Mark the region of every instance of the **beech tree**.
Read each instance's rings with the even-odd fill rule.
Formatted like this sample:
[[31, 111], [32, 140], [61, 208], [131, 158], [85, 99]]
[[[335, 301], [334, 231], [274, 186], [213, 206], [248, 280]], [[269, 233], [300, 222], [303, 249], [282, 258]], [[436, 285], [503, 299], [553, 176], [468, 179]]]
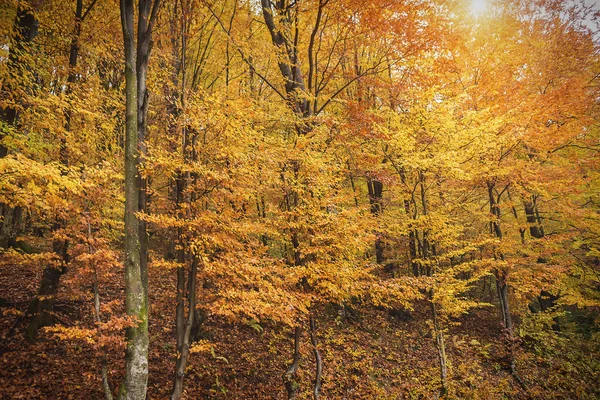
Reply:
[[[27, 71], [25, 67], [30, 50], [31, 43], [37, 35], [39, 23], [35, 15], [42, 3], [36, 2], [32, 4], [22, 3], [17, 4], [16, 14], [10, 34], [9, 51], [6, 67], [8, 76], [2, 82], [3, 103], [0, 113], [2, 124], [0, 139], [4, 139], [11, 130], [16, 128], [18, 112], [22, 105], [19, 101], [19, 93], [24, 93], [27, 89]], [[22, 210], [9, 204], [2, 204], [2, 224], [0, 228], [0, 246], [4, 248], [16, 244], [17, 229]], [[8, 153], [8, 148], [5, 143], [0, 143], [0, 158], [6, 157]]]
[[[32, 316], [27, 329], [27, 336], [29, 340], [34, 340], [40, 327], [53, 324], [53, 318], [50, 314], [62, 275], [66, 272], [69, 261], [68, 247], [69, 243], [67, 238], [53, 240], [53, 250], [61, 261], [59, 266], [51, 264], [45, 267], [37, 296], [29, 305], [27, 313]], [[83, 0], [76, 0], [74, 27], [69, 50], [68, 73], [65, 95], [68, 99], [73, 90], [72, 86], [76, 83], [76, 70], [79, 53], [80, 39], [83, 22], [96, 3], [96, 0], [91, 1], [84, 10]], [[65, 111], [64, 120], [65, 136], [60, 139], [60, 159], [63, 169], [63, 174], [66, 174], [69, 163], [69, 154], [67, 138], [72, 129], [73, 105], [69, 104]], [[65, 218], [59, 216], [54, 224], [53, 229], [58, 232], [65, 228]]]
[[151, 36], [160, 5], [160, 0], [148, 1], [143, 0], [138, 3], [137, 36], [134, 26], [135, 14], [134, 2], [130, 0], [122, 0], [120, 4], [125, 54], [126, 101], [125, 152], [125, 258], [126, 310], [128, 315], [134, 317], [136, 325], [127, 329], [127, 347], [125, 380], [119, 392], [119, 399], [140, 399], [146, 397], [148, 373], [148, 304], [147, 235], [145, 222], [141, 219], [138, 213], [146, 211], [146, 182], [140, 172], [140, 165], [146, 153], [147, 112], [149, 99], [146, 82], [151, 45]]

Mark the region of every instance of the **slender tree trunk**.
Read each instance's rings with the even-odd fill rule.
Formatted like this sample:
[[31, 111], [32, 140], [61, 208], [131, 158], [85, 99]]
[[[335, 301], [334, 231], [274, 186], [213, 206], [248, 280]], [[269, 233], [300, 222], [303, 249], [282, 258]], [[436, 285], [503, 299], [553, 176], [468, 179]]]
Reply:
[[[175, 318], [176, 328], [176, 344], [177, 354], [180, 354], [183, 344], [184, 321], [185, 305], [185, 254], [183, 234], [183, 229], [181, 226], [176, 229], [176, 239], [173, 243], [176, 255], [176, 259], [179, 265], [176, 270], [176, 314]], [[175, 99], [181, 100], [183, 94], [178, 92], [179, 88], [178, 75], [182, 71], [183, 59], [185, 55], [185, 51], [180, 51], [178, 44], [178, 38], [183, 35], [183, 25], [178, 28], [176, 18], [174, 17], [170, 22], [172, 53], [172, 57], [173, 63], [172, 68], [173, 72], [172, 76], [174, 91], [168, 96], [174, 100], [170, 104], [170, 110], [173, 117], [173, 122], [170, 128], [172, 136], [176, 138], [178, 134], [177, 127], [177, 119], [181, 113], [181, 106]], [[184, 217], [182, 210], [183, 206], [183, 195], [185, 188], [185, 177], [179, 170], [174, 181], [175, 205], [179, 219]], [[172, 3], [173, 11], [172, 9], [173, 16], [177, 16], [182, 12], [178, 1]], [[173, 152], [178, 152], [176, 144], [171, 150]], [[182, 141], [184, 149], [186, 138], [184, 137]], [[178, 355], [175, 360], [178, 364]], [[182, 85], [182, 90], [186, 89]], [[185, 150], [182, 150], [183, 155]]]
[[[179, 265], [177, 269], [176, 320], [176, 332], [177, 354], [171, 396], [171, 400], [179, 400], [183, 393], [185, 373], [188, 361], [193, 329], [197, 318], [196, 313], [196, 301], [197, 273], [200, 259], [192, 254], [192, 261], [187, 280], [185, 263], [187, 262], [186, 251], [185, 235], [183, 227], [177, 227], [177, 261]], [[177, 60], [174, 69], [173, 79], [176, 87], [178, 86], [178, 72], [181, 73], [180, 95], [174, 95], [173, 98], [179, 98], [181, 107], [174, 106], [175, 117], [179, 116], [181, 111], [185, 110], [187, 81], [186, 74], [187, 26], [188, 22], [186, 18], [188, 10], [184, 4], [180, 4], [180, 10], [176, 2], [173, 14], [180, 16], [181, 24], [178, 35], [175, 23], [171, 25], [174, 60]], [[191, 195], [186, 193], [187, 186], [191, 178], [190, 174], [179, 171], [175, 182], [176, 202], [176, 207], [178, 211], [178, 218], [182, 220], [189, 215], [190, 206], [193, 200]], [[195, 135], [190, 141], [190, 133], [188, 127], [184, 126], [182, 130], [181, 153], [183, 163], [196, 160], [194, 149]], [[180, 39], [181, 48], [178, 48], [176, 34]], [[187, 318], [185, 313], [187, 299]]]
[[318, 400], [320, 396], [321, 381], [322, 369], [322, 358], [320, 352], [318, 348], [318, 343], [315, 316], [311, 313], [309, 322], [310, 326], [310, 333], [311, 343], [313, 347], [313, 353], [315, 357], [315, 377], [313, 389], [313, 396], [314, 400]]
[[[512, 337], [512, 321], [508, 299], [507, 271], [495, 268], [494, 270], [494, 274], [502, 315], [503, 325]], [[487, 182], [488, 194], [488, 198], [490, 206], [490, 213], [495, 217], [490, 223], [491, 232], [499, 239], [502, 240], [503, 234], [500, 223], [500, 219], [501, 215], [499, 205], [494, 192], [495, 188], [495, 184], [491, 182]], [[504, 254], [500, 253], [497, 257], [504, 261]]]
[[[417, 258], [417, 251], [418, 247], [417, 242], [417, 233], [413, 228], [409, 232], [409, 243], [408, 241], [410, 266], [411, 266], [412, 272], [415, 277], [419, 276], [421, 272], [419, 266], [415, 261]], [[412, 220], [417, 218], [417, 210], [414, 198], [414, 192], [408, 197], [403, 200], [404, 209], [407, 216], [412, 216]], [[404, 167], [401, 167], [396, 164], [391, 157], [387, 157], [398, 174], [403, 185], [408, 187], [408, 183]], [[411, 212], [411, 206], [413, 207]]]
[[[494, 275], [496, 281], [496, 285], [502, 316], [502, 323], [506, 332], [506, 339], [509, 356], [509, 366], [511, 373], [517, 382], [526, 390], [527, 389], [517, 372], [514, 354], [515, 341], [513, 323], [510, 308], [508, 293], [508, 271], [495, 268]], [[495, 192], [495, 183], [487, 181], [488, 197], [490, 207], [490, 213], [494, 216], [494, 220], [490, 222], [491, 232], [500, 240], [502, 240], [503, 234], [500, 223], [501, 211], [500, 213], [499, 200], [500, 196], [496, 197]], [[497, 256], [504, 261], [504, 254], [501, 253]]]
[[508, 296], [508, 285], [505, 280], [506, 278], [501, 275], [500, 273], [496, 273], [496, 284], [498, 296], [500, 302], [500, 306], [502, 315], [503, 325], [506, 330], [507, 330], [509, 337], [513, 337], [514, 330], [513, 329], [513, 324], [509, 305]]
[[[435, 340], [435, 344], [438, 351], [438, 356], [441, 386], [440, 390], [441, 396], [447, 395], [447, 378], [448, 374], [447, 367], [447, 360], [443, 330], [441, 326], [440, 318], [436, 306], [434, 299], [434, 287], [427, 292], [427, 297], [429, 301], [432, 313], [433, 325], [433, 333]], [[420, 243], [420, 248], [422, 259], [425, 263], [425, 272], [428, 277], [433, 277], [436, 272], [436, 266], [430, 263], [437, 257], [437, 252], [435, 243], [430, 243], [428, 230], [422, 231], [422, 240]], [[429, 211], [425, 181], [425, 176], [421, 170], [418, 177], [421, 205], [423, 215], [427, 216]], [[418, 232], [414, 232], [414, 240], [418, 239]], [[415, 252], [418, 245], [414, 242]], [[412, 268], [414, 273], [415, 267]], [[422, 275], [420, 270], [419, 275]]]
[[16, 237], [18, 236], [20, 221], [22, 213], [22, 207], [12, 207], [7, 204], [2, 204], [2, 222], [0, 225], [0, 248], [7, 248], [13, 246], [17, 246], [17, 242]]
[[412, 229], [409, 233], [409, 251], [411, 268], [414, 276], [417, 277], [419, 276], [421, 271], [417, 262], [415, 262], [417, 255], [417, 251], [416, 234]]
[[[264, 195], [259, 195], [257, 191], [255, 200], [256, 202], [257, 215], [259, 219], [265, 220], [266, 218], [266, 211], [265, 206]], [[268, 239], [267, 235], [263, 234], [261, 234], [261, 241], [263, 245], [264, 246], [268, 246]]]
[[[417, 239], [418, 233], [413, 229], [409, 230], [408, 240], [409, 256], [411, 268], [414, 276], [417, 277], [421, 275], [422, 273], [420, 265], [415, 261], [418, 257], [418, 244]], [[405, 211], [407, 215], [411, 215], [411, 203], [415, 208], [411, 218], [415, 219], [417, 218], [416, 204], [415, 204], [409, 200], [404, 200]]]
[[[187, 280], [185, 272], [186, 254], [183, 228], [179, 227], [177, 231], [177, 243], [179, 247], [177, 254], [177, 260], [180, 265], [177, 269], [177, 292], [176, 325], [177, 357], [175, 368], [174, 384], [171, 396], [171, 400], [178, 400], [182, 397], [185, 372], [187, 365], [191, 340], [190, 336], [195, 316], [196, 294], [196, 286], [197, 272], [199, 260], [194, 256]], [[176, 199], [179, 219], [185, 219], [184, 203], [188, 203], [188, 210], [190, 201], [186, 201], [184, 194], [190, 177], [180, 171], [176, 183]], [[180, 98], [182, 106], [185, 107], [185, 87], [186, 83], [185, 74], [185, 29], [182, 25], [181, 67], [182, 73], [182, 85]], [[184, 127], [182, 131], [182, 156], [185, 163], [189, 158], [189, 145], [188, 130]], [[187, 319], [185, 315], [185, 294], [187, 288], [188, 312]]]
[[[113, 400], [112, 390], [110, 386], [108, 375], [107, 356], [105, 351], [104, 354], [100, 357], [102, 386], [104, 392], [105, 400]], [[99, 285], [96, 265], [95, 262], [93, 266], [94, 276], [93, 286], [94, 298], [94, 304], [95, 318], [97, 325], [102, 322], [100, 310], [100, 304]], [[94, 254], [95, 250], [91, 243], [91, 236], [92, 234], [91, 225], [88, 220], [87, 226], [88, 228], [87, 234], [88, 244], [88, 254]]]
[[[138, 7], [138, 20], [136, 56], [135, 58], [136, 64], [137, 110], [137, 127], [138, 169], [144, 162], [147, 152], [146, 138], [147, 134], [147, 114], [149, 102], [149, 94], [147, 88], [147, 78], [149, 58], [152, 46], [151, 35], [152, 23], [154, 18], [151, 14], [151, 9], [153, 1], [158, 3], [158, 0], [140, 0]], [[141, 277], [144, 285], [147, 289], [148, 283], [148, 274], [147, 270], [148, 254], [148, 243], [147, 222], [142, 218], [139, 219], [140, 263]], [[141, 214], [147, 212], [147, 208], [148, 198], [147, 193], [148, 179], [138, 172], [137, 178], [138, 182], [138, 210]]]
[[355, 206], [357, 207], [359, 206], [359, 202], [356, 189], [356, 186], [353, 173], [351, 169], [350, 163], [351, 162], [347, 161], [348, 174], [353, 194], [354, 202]]
[[183, 325], [179, 326], [178, 324], [178, 336], [177, 341], [181, 344], [181, 348], [178, 347], [178, 358], [176, 364], [174, 387], [171, 397], [172, 400], [176, 400], [180, 399], [182, 395], [185, 372], [187, 365], [191, 340], [191, 332], [195, 316], [197, 276], [199, 261], [198, 257], [193, 259], [188, 284], [188, 316]]
[[296, 380], [300, 357], [300, 350], [301, 328], [300, 326], [296, 326], [294, 330], [294, 349], [293, 360], [283, 375], [283, 381], [287, 392], [288, 400], [293, 400], [297, 398], [298, 394], [299, 385]]
[[[226, 49], [225, 53], [226, 58], [225, 69], [225, 77], [226, 93], [226, 97], [229, 97], [229, 93], [231, 76], [231, 64], [232, 56], [230, 52], [230, 43], [229, 39], [226, 43]], [[233, 10], [229, 22], [227, 29], [227, 36], [231, 38], [231, 32], [233, 24], [237, 12], [238, 0], [234, 1]]]
[[[297, 325], [294, 329], [294, 347], [293, 362], [288, 367], [282, 376], [289, 400], [297, 399], [299, 385], [296, 379], [299, 366], [300, 354], [299, 350], [301, 333], [301, 327]], [[293, 188], [286, 188], [287, 183], [285, 173], [286, 168], [285, 166], [280, 176], [282, 181], [282, 185], [286, 192], [284, 196], [284, 209], [289, 212], [298, 206], [298, 195]], [[300, 243], [298, 235], [295, 228], [292, 228], [290, 234], [291, 247], [292, 251], [291, 260], [289, 260], [289, 265], [298, 266], [302, 265], [302, 255], [299, 247]], [[298, 179], [299, 165], [299, 161], [290, 159], [291, 169], [295, 179]], [[296, 217], [292, 217], [292, 221], [296, 221]]]
[[[382, 200], [383, 184], [379, 181], [372, 179], [368, 179], [367, 184], [368, 191], [369, 197], [371, 214], [376, 217], [382, 212]], [[384, 245], [379, 234], [375, 242], [375, 248], [376, 260], [377, 264], [381, 264], [385, 261], [384, 256]]]
[[438, 353], [439, 365], [440, 369], [441, 389], [441, 395], [443, 396], [447, 394], [447, 358], [445, 348], [444, 336], [443, 331], [440, 326], [439, 318], [435, 304], [433, 300], [434, 295], [433, 288], [429, 293], [430, 306], [432, 311], [434, 332]]
[[[304, 135], [311, 131], [313, 126], [307, 118], [312, 116], [313, 111], [307, 97], [308, 92], [303, 78], [298, 46], [297, 47], [299, 34], [298, 21], [299, 6], [296, 2], [260, 0], [264, 20], [277, 54], [279, 71], [284, 79], [286, 99], [291, 109], [299, 118], [296, 129], [298, 135]], [[298, 325], [295, 330], [294, 360], [282, 377], [288, 394], [288, 399], [293, 399], [297, 397], [298, 387], [296, 376], [299, 360], [299, 342], [301, 329]], [[320, 1], [317, 22], [312, 34], [309, 46], [310, 77], [315, 71], [316, 61], [316, 55], [313, 51], [314, 39], [319, 27], [323, 7], [328, 1]], [[296, 229], [292, 229], [290, 233], [293, 255], [293, 264], [298, 267], [303, 261], [300, 249], [300, 239]], [[286, 194], [284, 201], [288, 212], [296, 208], [299, 202], [298, 193], [292, 192]], [[297, 180], [300, 167], [300, 160], [291, 160], [293, 172]], [[285, 176], [282, 172], [282, 181], [285, 186]]]

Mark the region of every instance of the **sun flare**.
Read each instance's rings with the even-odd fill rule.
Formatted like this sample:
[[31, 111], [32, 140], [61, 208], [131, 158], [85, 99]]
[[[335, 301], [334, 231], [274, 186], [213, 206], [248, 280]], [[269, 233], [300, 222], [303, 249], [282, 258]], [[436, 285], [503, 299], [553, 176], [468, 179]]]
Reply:
[[470, 10], [471, 8], [471, 13], [475, 16], [481, 16], [487, 9], [488, 4], [487, 0], [471, 0], [471, 5]]

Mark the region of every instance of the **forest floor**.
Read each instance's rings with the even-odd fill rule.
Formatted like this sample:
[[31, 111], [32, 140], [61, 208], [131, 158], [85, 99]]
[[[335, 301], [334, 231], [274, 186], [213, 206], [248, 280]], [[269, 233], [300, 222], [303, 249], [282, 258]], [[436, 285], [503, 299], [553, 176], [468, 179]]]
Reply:
[[[319, 345], [324, 365], [321, 395], [323, 399], [422, 399], [439, 398], [439, 378], [437, 353], [431, 333], [429, 307], [418, 303], [413, 311], [395, 313], [364, 306], [344, 315], [341, 308], [332, 306], [321, 310], [317, 319]], [[528, 391], [523, 390], [509, 372], [506, 346], [503, 341], [496, 307], [486, 307], [474, 311], [451, 324], [446, 333], [447, 354], [450, 363], [449, 398], [468, 399], [571, 399], [600, 398], [600, 371], [594, 369], [586, 358], [594, 358], [585, 347], [585, 341], [568, 344], [570, 351], [566, 353], [555, 346], [554, 351], [542, 350], [534, 343], [520, 342], [515, 350], [516, 365]], [[0, 269], [0, 399], [102, 399], [99, 356], [91, 347], [79, 342], [61, 340], [47, 331], [42, 332], [37, 343], [29, 345], [22, 337], [23, 323], [16, 319], [18, 311], [24, 311], [37, 288], [42, 270], [3, 265]], [[185, 399], [219, 398], [234, 399], [285, 399], [281, 376], [292, 356], [292, 329], [265, 323], [259, 328], [243, 324], [234, 324], [209, 316], [202, 329], [215, 350], [192, 354], [185, 382]], [[170, 394], [174, 364], [174, 271], [151, 270], [150, 285], [150, 373], [148, 387], [148, 399], [166, 399]], [[93, 326], [92, 296], [74, 295], [67, 283], [62, 288], [55, 307], [59, 320], [67, 326]], [[315, 365], [308, 333], [303, 332], [299, 373], [300, 399], [311, 398]], [[124, 367], [122, 350], [108, 354], [109, 377], [113, 388], [121, 381]], [[103, 288], [103, 302], [123, 297], [122, 282], [117, 281], [112, 286]], [[14, 324], [17, 333], [7, 336]], [[68, 283], [69, 273], [63, 278]]]

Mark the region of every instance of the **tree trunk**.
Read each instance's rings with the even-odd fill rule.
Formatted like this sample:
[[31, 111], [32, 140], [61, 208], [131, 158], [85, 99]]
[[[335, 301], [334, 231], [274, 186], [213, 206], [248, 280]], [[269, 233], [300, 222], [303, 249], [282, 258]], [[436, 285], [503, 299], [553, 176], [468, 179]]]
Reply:
[[12, 207], [7, 204], [2, 204], [2, 222], [0, 226], [0, 248], [7, 248], [16, 246], [17, 242], [16, 238], [19, 230], [19, 224], [22, 212], [22, 207]]
[[[496, 268], [494, 274], [502, 317], [502, 323], [506, 333], [506, 339], [509, 356], [509, 366], [511, 373], [517, 382], [526, 390], [526, 386], [517, 373], [514, 355], [515, 338], [508, 294], [508, 270], [500, 270]], [[503, 235], [500, 223], [501, 214], [499, 204], [500, 194], [496, 198], [495, 191], [495, 183], [487, 181], [488, 197], [490, 207], [490, 212], [494, 215], [494, 219], [491, 223], [491, 231], [498, 239], [502, 240]], [[504, 254], [501, 253], [497, 256], [504, 261]]]
[[310, 333], [311, 343], [313, 347], [313, 353], [315, 357], [315, 379], [313, 389], [313, 396], [314, 400], [318, 400], [320, 396], [321, 381], [322, 369], [322, 358], [318, 346], [315, 317], [311, 313], [309, 322], [310, 326]]
[[[7, 63], [7, 69], [9, 72], [8, 76], [20, 76], [23, 68], [22, 58], [26, 56], [27, 46], [37, 36], [39, 23], [35, 15], [35, 8], [29, 7], [23, 2], [19, 2], [15, 19], [15, 34], [12, 38]], [[17, 109], [16, 104], [9, 104], [0, 109], [0, 119], [8, 126], [14, 127], [17, 120]], [[6, 97], [18, 97], [18, 93], [11, 93], [24, 88], [19, 88], [19, 81], [15, 82], [10, 79], [5, 80], [1, 91], [10, 94]], [[8, 149], [1, 141], [3, 139], [5, 130], [0, 130], [0, 153], [0, 158], [4, 158], [8, 153]]]
[[[382, 199], [383, 185], [381, 182], [374, 179], [368, 179], [367, 184], [368, 191], [370, 204], [371, 205], [370, 209], [373, 216], [377, 216], [381, 213], [382, 209]], [[384, 256], [384, 245], [379, 234], [375, 242], [375, 248], [376, 260], [377, 264], [381, 264], [385, 261]]]
[[[292, 13], [298, 12], [296, 3], [289, 4], [285, 1], [280, 1], [272, 2], [268, 0], [261, 0], [261, 6], [265, 23], [271, 36], [272, 42], [276, 47], [278, 55], [278, 64], [280, 72], [285, 81], [285, 90], [289, 104], [294, 112], [301, 117], [309, 117], [311, 113], [311, 108], [306, 96], [306, 86], [302, 74], [297, 45], [290, 39], [296, 36], [298, 27], [294, 26]], [[300, 134], [307, 133], [310, 129], [304, 126], [298, 128]]]
[[445, 345], [443, 332], [440, 326], [439, 319], [436, 307], [433, 298], [434, 293], [431, 289], [429, 293], [429, 298], [432, 312], [433, 320], [434, 334], [436, 342], [436, 346], [438, 351], [438, 355], [440, 371], [441, 387], [441, 395], [444, 396], [447, 394], [447, 358], [445, 350]]
[[[137, 161], [138, 170], [144, 162], [147, 152], [146, 138], [147, 132], [147, 113], [149, 101], [149, 96], [146, 85], [149, 57], [151, 48], [150, 33], [148, 30], [148, 18], [150, 11], [151, 2], [146, 0], [139, 1], [139, 13], [137, 35], [136, 63], [137, 87]], [[141, 276], [144, 286], [148, 285], [147, 278], [148, 280], [147, 264], [148, 260], [148, 242], [147, 225], [145, 220], [142, 218], [138, 220], [140, 248], [140, 266]], [[138, 211], [144, 214], [147, 210], [147, 193], [148, 179], [138, 172], [136, 179], [137, 179]]]
[[[524, 205], [527, 223], [529, 224], [529, 228], [530, 234], [533, 238], [538, 239], [544, 238], [545, 234], [539, 215], [539, 211], [536, 202], [536, 196], [532, 196], [531, 201], [527, 201]], [[556, 306], [556, 302], [559, 300], [560, 296], [549, 292], [545, 290], [541, 290], [537, 298], [540, 307], [540, 311], [544, 312]], [[555, 317], [553, 327], [554, 331], [560, 331], [559, 319]], [[547, 262], [545, 258], [539, 257], [537, 261], [539, 263], [543, 263]]]
[[[102, 387], [104, 392], [105, 400], [113, 400], [112, 390], [110, 386], [108, 375], [107, 355], [105, 350], [100, 358], [101, 366], [101, 373]], [[93, 286], [95, 319], [97, 324], [102, 324], [100, 305], [99, 285], [96, 264], [93, 264], [94, 277]], [[88, 254], [94, 254], [95, 250], [90, 242], [92, 233], [91, 226], [88, 220], [88, 237], [87, 235], [88, 243]]]
[[195, 315], [197, 276], [199, 261], [198, 257], [193, 259], [188, 284], [188, 316], [184, 323], [180, 323], [178, 313], [177, 338], [178, 346], [180, 342], [182, 347], [178, 347], [178, 358], [176, 364], [174, 386], [171, 399], [176, 400], [180, 399], [182, 395], [185, 372], [187, 365], [191, 340], [191, 333]]
[[61, 277], [66, 270], [66, 266], [62, 264], [60, 266], [52, 265], [47, 266], [44, 271], [39, 290], [37, 295], [28, 307], [26, 315], [31, 316], [30, 321], [25, 331], [25, 338], [32, 343], [37, 337], [38, 331], [41, 327], [52, 325], [55, 319], [51, 311], [54, 305], [56, 295]]
[[497, 290], [502, 316], [503, 325], [511, 339], [513, 336], [513, 325], [508, 298], [508, 285], [505, 281], [505, 277], [503, 277], [498, 271], [495, 275], [496, 279], [496, 284]]
[[[177, 261], [179, 265], [177, 269], [176, 314], [176, 334], [177, 354], [171, 396], [171, 400], [177, 400], [181, 398], [183, 393], [185, 373], [188, 362], [190, 346], [194, 339], [197, 319], [196, 308], [197, 273], [200, 260], [196, 255], [187, 256], [184, 227], [177, 227]], [[180, 87], [180, 93], [175, 92], [171, 98], [180, 100], [179, 107], [174, 101], [172, 105], [174, 120], [178, 118], [185, 109], [187, 80], [186, 75], [187, 27], [187, 9], [176, 3], [173, 11], [182, 25], [178, 29], [174, 20], [171, 24], [171, 43], [173, 47], [173, 79], [174, 87]], [[193, 201], [192, 195], [185, 193], [192, 174], [179, 170], [175, 182], [175, 196], [178, 219], [182, 221], [189, 216], [190, 208]], [[196, 136], [190, 138], [189, 128], [185, 125], [181, 131], [182, 138], [181, 156], [184, 163], [195, 161], [195, 154], [193, 148]], [[190, 269], [186, 280], [186, 262], [190, 257], [192, 260]], [[186, 289], [187, 291], [187, 318], [185, 314], [186, 307]], [[181, 83], [179, 84], [179, 73], [181, 73]], [[175, 128], [173, 134], [178, 135]], [[180, 47], [177, 45], [180, 38]]]
[[414, 276], [418, 277], [421, 273], [419, 265], [415, 260], [417, 259], [417, 252], [416, 233], [412, 229], [409, 233], [409, 252], [411, 268]]
[[531, 236], [538, 239], [544, 237], [544, 233], [543, 228], [540, 223], [536, 215], [536, 209], [537, 207], [533, 201], [531, 202], [525, 202], [524, 206], [525, 210], [526, 218], [528, 225], [529, 223], [529, 228]]
[[148, 370], [148, 286], [146, 262], [147, 242], [144, 223], [140, 221], [136, 213], [145, 211], [145, 182], [140, 176], [139, 166], [145, 150], [146, 114], [148, 102], [146, 88], [146, 79], [152, 27], [158, 11], [159, 0], [140, 0], [138, 6], [137, 47], [135, 39], [134, 16], [135, 9], [133, 0], [121, 0], [120, 3], [125, 55], [126, 99], [125, 171], [125, 257], [126, 311], [129, 316], [135, 319], [135, 325], [127, 329], [126, 335], [127, 339], [125, 380], [120, 390], [119, 399], [142, 399], [146, 397]]
[[300, 351], [301, 327], [296, 325], [294, 332], [294, 350], [293, 361], [287, 369], [283, 376], [284, 385], [285, 385], [288, 397], [288, 400], [293, 400], [297, 398], [298, 394], [299, 385], [296, 380], [300, 357]]

